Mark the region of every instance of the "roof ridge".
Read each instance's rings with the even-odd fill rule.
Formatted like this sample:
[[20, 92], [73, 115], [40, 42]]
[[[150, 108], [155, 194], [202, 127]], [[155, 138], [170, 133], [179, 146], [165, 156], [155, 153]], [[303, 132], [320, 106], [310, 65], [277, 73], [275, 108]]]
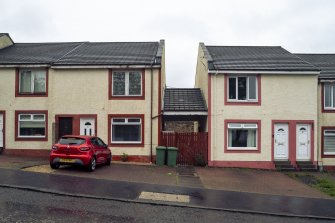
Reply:
[[59, 61], [65, 57], [72, 52], [86, 43], [87, 42], [82, 42], [82, 43], [78, 45], [72, 49], [70, 50], [62, 56], [60, 57], [56, 60], [52, 62], [51, 61], [51, 65], [58, 62]]
[[279, 48], [283, 48], [280, 46], [273, 46], [257, 45], [253, 45], [255, 46], [249, 45], [223, 45], [225, 46], [219, 45], [204, 45], [207, 47], [251, 47], [249, 48], [255, 47], [259, 47], [268, 48], [272, 47], [272, 48], [274, 47]]

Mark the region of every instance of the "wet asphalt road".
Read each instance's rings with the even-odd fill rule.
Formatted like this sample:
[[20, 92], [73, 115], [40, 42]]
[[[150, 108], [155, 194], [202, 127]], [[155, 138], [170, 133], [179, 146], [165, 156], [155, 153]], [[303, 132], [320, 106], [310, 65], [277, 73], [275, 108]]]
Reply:
[[335, 200], [293, 197], [257, 194], [227, 191], [210, 190], [198, 188], [191, 188], [159, 185], [113, 181], [67, 176], [53, 175], [37, 173], [31, 173], [18, 170], [11, 170], [1, 169], [0, 174], [0, 184], [4, 184], [21, 186], [63, 193], [78, 194], [102, 197], [107, 198], [127, 199], [137, 201], [139, 195], [142, 191], [166, 193], [171, 194], [190, 195], [190, 205], [224, 209], [234, 209], [250, 211], [295, 215], [302, 215], [330, 217], [334, 218], [335, 214], [334, 210], [335, 206]]
[[172, 207], [144, 204], [81, 198], [68, 197], [37, 192], [33, 192], [16, 189], [4, 188], [0, 188], [0, 222], [90, 222], [114, 222], [121, 223], [146, 222], [150, 223], [167, 222], [192, 222], [196, 223], [213, 222], [224, 222], [228, 223], [245, 222], [256, 223], [260, 222], [279, 223], [293, 223], [331, 222], [312, 219], [280, 217], [256, 214], [235, 213], [223, 211], [204, 210], [194, 208]]

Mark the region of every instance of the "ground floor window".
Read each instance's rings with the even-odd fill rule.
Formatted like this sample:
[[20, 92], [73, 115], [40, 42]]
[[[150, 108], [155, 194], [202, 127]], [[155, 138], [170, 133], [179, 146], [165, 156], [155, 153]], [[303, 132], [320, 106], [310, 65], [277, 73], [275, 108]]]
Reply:
[[137, 117], [129, 117], [125, 118], [121, 117], [111, 118], [111, 143], [131, 143], [138, 144], [142, 142], [142, 119]]
[[335, 129], [331, 129], [326, 130], [323, 130], [323, 151], [324, 155], [335, 155]]
[[256, 123], [228, 123], [228, 150], [257, 150], [257, 144], [258, 124]]
[[17, 113], [17, 138], [30, 138], [35, 139], [46, 138], [46, 114], [44, 113], [33, 113], [35, 114], [29, 113]]

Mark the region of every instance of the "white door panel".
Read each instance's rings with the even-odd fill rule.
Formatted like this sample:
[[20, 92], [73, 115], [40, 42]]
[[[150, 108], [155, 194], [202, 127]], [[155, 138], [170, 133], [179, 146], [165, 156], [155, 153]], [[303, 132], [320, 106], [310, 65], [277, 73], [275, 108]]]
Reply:
[[2, 124], [4, 123], [3, 118], [3, 114], [0, 114], [0, 147], [3, 147], [3, 141], [4, 137], [3, 132], [4, 132], [3, 129], [4, 125]]
[[297, 134], [296, 132], [297, 143], [296, 147], [297, 151], [296, 152], [296, 156], [297, 160], [310, 160], [311, 150], [310, 152], [311, 144], [311, 139], [310, 141], [311, 133], [311, 126], [308, 124], [298, 124], [296, 128]]
[[284, 160], [288, 160], [288, 124], [275, 124], [274, 129], [274, 159], [278, 160], [279, 159]]
[[80, 135], [85, 135], [94, 136], [95, 134], [95, 119], [93, 118], [80, 118]]

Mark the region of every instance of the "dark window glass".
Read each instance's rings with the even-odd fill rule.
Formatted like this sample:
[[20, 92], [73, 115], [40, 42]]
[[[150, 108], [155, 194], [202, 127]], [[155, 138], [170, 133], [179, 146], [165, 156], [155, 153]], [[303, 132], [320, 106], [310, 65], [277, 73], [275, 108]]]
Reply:
[[114, 72], [113, 75], [113, 95], [125, 95], [125, 73], [123, 72]]
[[140, 142], [141, 140], [141, 126], [139, 125], [113, 125], [112, 128], [112, 141], [115, 142]]
[[236, 99], [236, 78], [229, 78], [229, 99]]
[[238, 100], [246, 100], [247, 94], [247, 78], [245, 77], [238, 77]]
[[61, 139], [60, 137], [59, 144], [64, 145], [80, 145], [84, 143], [85, 141], [85, 139], [72, 137], [62, 137]]

